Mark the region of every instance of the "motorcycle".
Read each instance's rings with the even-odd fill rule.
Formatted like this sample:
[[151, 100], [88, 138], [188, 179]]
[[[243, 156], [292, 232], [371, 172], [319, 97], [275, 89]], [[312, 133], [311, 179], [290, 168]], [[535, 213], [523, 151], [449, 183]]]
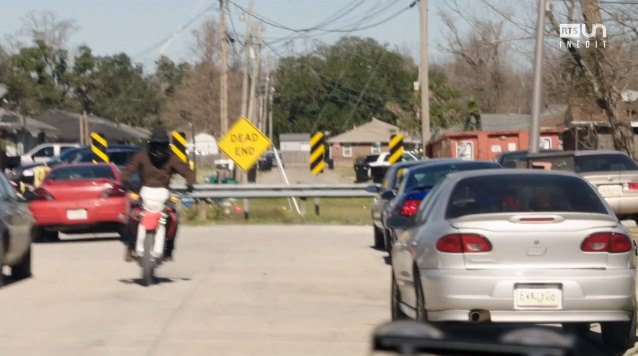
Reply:
[[[137, 222], [137, 224], [131, 224], [131, 230], [132, 236], [136, 236], [135, 243], [135, 248], [136, 254], [134, 258], [138, 263], [142, 270], [141, 279], [142, 285], [147, 286], [151, 285], [155, 280], [155, 269], [161, 265], [164, 260], [164, 251], [166, 246], [166, 242], [172, 243], [177, 231], [178, 224], [177, 213], [177, 204], [181, 202], [186, 203], [189, 199], [174, 192], [164, 204], [163, 210], [159, 211], [151, 211], [145, 208], [140, 196], [134, 193], [129, 193], [133, 207], [131, 211], [130, 218]], [[155, 238], [161, 234], [165, 238]]]

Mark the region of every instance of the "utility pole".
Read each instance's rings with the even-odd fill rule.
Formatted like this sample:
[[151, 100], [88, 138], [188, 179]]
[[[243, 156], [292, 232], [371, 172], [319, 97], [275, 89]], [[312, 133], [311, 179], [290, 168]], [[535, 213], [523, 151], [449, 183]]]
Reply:
[[[242, 100], [241, 115], [246, 117], [249, 113], [248, 114], [249, 86], [249, 72], [251, 60], [250, 59], [250, 54], [252, 43], [252, 29], [251, 16], [247, 15], [245, 18], [247, 23], [246, 38], [244, 46], [244, 52], [245, 56], [244, 63], [243, 79], [242, 90]], [[249, 7], [249, 11], [252, 15], [254, 8], [254, 1], [251, 0]]]
[[[273, 98], [274, 90], [275, 90], [271, 83], [269, 85], [269, 89], [267, 94], [268, 96], [268, 132], [269, 138], [272, 143], [274, 133], [273, 132], [273, 121], [272, 117], [273, 109]], [[270, 83], [271, 79], [269, 74], [269, 83]]]
[[542, 87], [542, 68], [543, 60], [544, 38], [546, 0], [538, 0], [538, 10], [535, 51], [534, 70], [532, 101], [532, 113], [529, 136], [529, 153], [537, 153], [539, 148], [540, 119], [541, 113]]
[[219, 136], [220, 138], [225, 136], [228, 130], [228, 62], [227, 64], [228, 49], [227, 34], [225, 20], [225, 12], [226, 0], [220, 0], [220, 30], [221, 52], [221, 64], [220, 87], [220, 113], [221, 131]]
[[431, 133], [430, 128], [429, 88], [428, 59], [428, 35], [427, 31], [428, 23], [428, 18], [427, 0], [419, 0], [420, 18], [420, 63], [419, 67], [420, 73], [420, 88], [422, 135], [423, 154], [426, 155], [427, 151], [427, 143], [429, 142]]
[[248, 108], [248, 112], [249, 118], [253, 123], [257, 123], [256, 110], [255, 112], [256, 104], [256, 91], [259, 84], [260, 78], [260, 65], [261, 39], [263, 26], [260, 22], [257, 26], [255, 40], [252, 47], [253, 51], [254, 61], [251, 61], [251, 71], [250, 92]]

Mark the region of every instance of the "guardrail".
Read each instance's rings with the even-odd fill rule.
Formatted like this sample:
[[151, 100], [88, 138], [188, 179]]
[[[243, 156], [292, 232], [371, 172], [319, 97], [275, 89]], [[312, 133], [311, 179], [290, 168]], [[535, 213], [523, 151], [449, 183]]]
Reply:
[[[365, 190], [368, 185], [362, 184], [341, 184], [337, 185], [317, 184], [285, 185], [268, 185], [246, 184], [237, 185], [199, 184], [194, 186], [194, 190], [191, 194], [191, 197], [196, 200], [239, 198], [253, 199], [256, 198], [294, 198], [301, 198], [302, 200], [308, 198], [315, 198], [314, 206], [316, 215], [320, 215], [320, 198], [370, 198], [376, 195]], [[172, 185], [171, 189], [179, 192], [183, 192], [187, 189], [185, 185]], [[249, 207], [247, 203], [244, 206], [244, 215], [247, 220], [249, 217]], [[303, 215], [296, 204], [295, 205], [298, 214]]]
[[[298, 198], [349, 198], [372, 197], [376, 195], [366, 191], [367, 185], [357, 184], [329, 185], [313, 184], [293, 185], [258, 185], [254, 184], [232, 185], [199, 184], [194, 186], [192, 197], [198, 199], [248, 198], [289, 198], [293, 197]], [[182, 185], [175, 185], [170, 188], [177, 191], [183, 191], [187, 188]]]

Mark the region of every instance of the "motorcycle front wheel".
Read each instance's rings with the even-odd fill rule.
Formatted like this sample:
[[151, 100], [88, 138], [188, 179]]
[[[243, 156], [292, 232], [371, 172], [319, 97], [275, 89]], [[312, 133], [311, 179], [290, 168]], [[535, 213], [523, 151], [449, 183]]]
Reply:
[[144, 252], [142, 260], [142, 283], [144, 286], [148, 286], [153, 283], [154, 275], [154, 262], [151, 253], [154, 243], [154, 236], [153, 232], [149, 232], [147, 231], [144, 242]]

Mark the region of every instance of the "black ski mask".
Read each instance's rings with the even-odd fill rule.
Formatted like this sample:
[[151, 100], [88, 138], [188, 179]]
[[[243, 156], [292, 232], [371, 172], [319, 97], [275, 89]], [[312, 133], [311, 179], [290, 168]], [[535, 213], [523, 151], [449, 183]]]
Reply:
[[167, 134], [165, 130], [159, 128], [154, 130], [151, 136], [149, 143], [148, 152], [149, 158], [151, 162], [156, 168], [160, 168], [165, 165], [170, 157], [170, 152], [169, 139]]

